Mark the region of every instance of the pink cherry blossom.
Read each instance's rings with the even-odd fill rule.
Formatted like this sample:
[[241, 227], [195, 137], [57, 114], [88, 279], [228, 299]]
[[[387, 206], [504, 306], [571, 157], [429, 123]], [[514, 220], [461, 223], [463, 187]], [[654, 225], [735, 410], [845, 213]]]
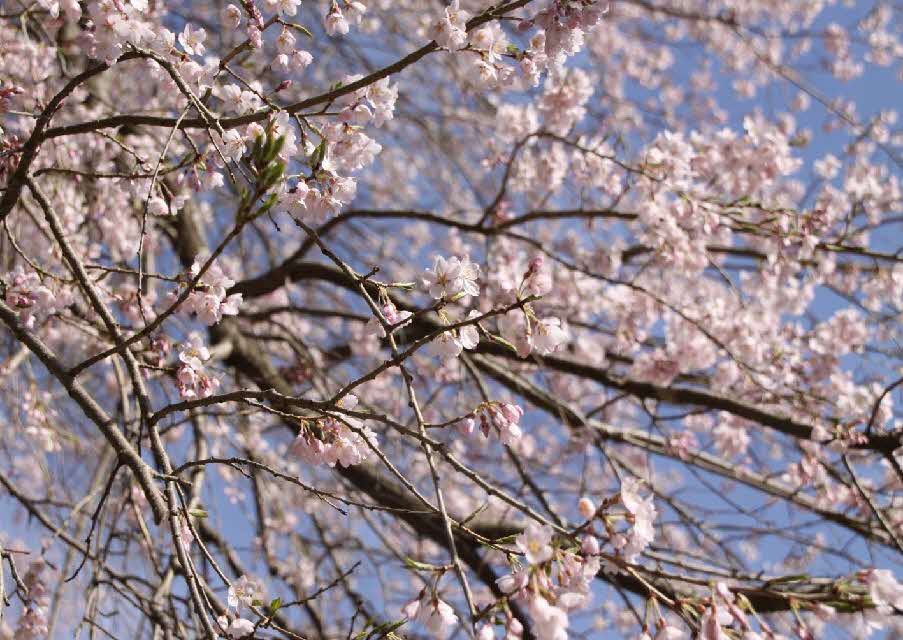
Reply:
[[325, 19], [325, 28], [329, 36], [346, 35], [349, 31], [350, 27], [348, 21], [336, 2], [333, 2], [332, 6]]
[[231, 585], [228, 591], [228, 597], [227, 601], [230, 606], [237, 609], [242, 605], [250, 607], [254, 601], [262, 601], [264, 597], [264, 591], [261, 583], [256, 580], [245, 575], [243, 575]]
[[249, 620], [242, 618], [235, 618], [230, 624], [227, 631], [229, 637], [233, 639], [238, 639], [250, 636], [255, 632], [255, 625]]
[[228, 30], [235, 30], [241, 25], [241, 11], [235, 4], [229, 4], [222, 10], [221, 17], [222, 26]]
[[529, 610], [531, 618], [536, 628], [536, 635], [541, 640], [564, 640], [568, 638], [567, 630], [569, 623], [567, 614], [561, 609], [552, 605], [542, 595], [535, 595], [529, 599]]
[[422, 277], [423, 285], [434, 298], [450, 297], [462, 292], [467, 295], [475, 296], [479, 294], [479, 285], [475, 282], [479, 277], [479, 267], [466, 258], [462, 260], [453, 256], [447, 259], [441, 256], [435, 256], [432, 268], [427, 269]]
[[883, 607], [903, 608], [903, 584], [897, 581], [891, 571], [883, 569], [875, 569], [868, 574], [867, 581], [869, 589], [869, 594], [876, 606]]
[[179, 356], [180, 363], [176, 375], [179, 391], [183, 398], [205, 398], [213, 394], [221, 383], [208, 372], [204, 363], [210, 359], [211, 355], [201, 338], [199, 334], [192, 334], [187, 342], [180, 351]]
[[578, 510], [581, 516], [587, 519], [592, 518], [596, 511], [596, 507], [590, 499], [586, 497], [582, 497], [578, 503]]
[[454, 0], [452, 4], [445, 8], [442, 18], [430, 28], [430, 35], [436, 42], [439, 47], [451, 51], [455, 51], [462, 48], [466, 43], [467, 39], [466, 24], [471, 15], [459, 6], [460, 0]]
[[458, 624], [458, 618], [453, 609], [435, 594], [424, 590], [419, 597], [411, 601], [403, 607], [402, 612], [409, 620], [416, 620], [425, 626], [433, 636], [444, 636], [450, 629]]
[[194, 29], [189, 22], [185, 27], [177, 39], [187, 54], [194, 55], [203, 55], [206, 49], [204, 45], [207, 36], [205, 29]]
[[37, 273], [25, 272], [20, 266], [12, 272], [6, 275], [7, 286], [4, 298], [6, 302], [12, 309], [17, 311], [21, 321], [27, 328], [33, 328], [39, 319], [54, 313], [57, 307], [61, 302], [50, 288], [42, 283]]
[[531, 521], [527, 526], [523, 533], [519, 534], [516, 540], [517, 547], [524, 553], [527, 561], [531, 564], [540, 564], [551, 559], [553, 551], [551, 544], [552, 532], [551, 526], [541, 525]]

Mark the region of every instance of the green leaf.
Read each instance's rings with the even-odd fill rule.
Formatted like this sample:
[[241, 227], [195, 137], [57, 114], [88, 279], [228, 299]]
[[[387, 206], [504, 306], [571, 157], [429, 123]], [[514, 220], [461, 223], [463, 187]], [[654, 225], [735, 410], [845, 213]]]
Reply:
[[261, 157], [261, 153], [265, 142], [265, 137], [262, 135], [260, 135], [255, 138], [255, 142], [251, 152], [252, 158], [256, 160]]
[[493, 540], [493, 543], [498, 544], [510, 544], [515, 542], [519, 534], [513, 534], [499, 538]]
[[197, 508], [195, 509], [190, 509], [188, 513], [192, 516], [198, 518], [208, 518], [208, 512], [203, 509]]
[[488, 335], [490, 339], [504, 346], [509, 349], [513, 352], [517, 353], [517, 348], [511, 343], [505, 339], [498, 335], [488, 332], [485, 334]]
[[810, 576], [807, 574], [794, 574], [774, 578], [765, 582], [766, 585], [786, 584], [788, 583], [803, 582], [809, 580]]
[[308, 37], [313, 38], [313, 35], [311, 31], [302, 25], [295, 23], [284, 23], [292, 28], [301, 32]]
[[282, 602], [281, 598], [277, 598], [273, 599], [269, 605], [269, 609], [270, 615], [274, 615], [282, 606]]
[[424, 571], [433, 571], [438, 570], [436, 566], [431, 564], [418, 561], [406, 556], [404, 559], [405, 566], [412, 569]]
[[311, 155], [309, 162], [310, 166], [315, 170], [319, 168], [325, 156], [326, 150], [326, 141], [324, 138], [315, 149]]
[[257, 216], [263, 215], [269, 211], [273, 207], [276, 202], [278, 197], [277, 194], [273, 193], [267, 199], [257, 212]]
[[368, 640], [375, 640], [381, 638], [395, 636], [392, 632], [406, 623], [408, 619], [401, 619], [401, 620], [388, 622], [375, 626], [368, 631], [366, 628], [354, 636], [354, 640], [361, 640], [365, 638]]
[[276, 185], [281, 179], [284, 173], [285, 165], [281, 162], [276, 162], [269, 165], [261, 177], [261, 182], [265, 189], [269, 189]]
[[264, 159], [267, 164], [271, 163], [276, 158], [283, 148], [285, 140], [285, 136], [280, 136], [272, 139], [268, 144], [267, 151]]

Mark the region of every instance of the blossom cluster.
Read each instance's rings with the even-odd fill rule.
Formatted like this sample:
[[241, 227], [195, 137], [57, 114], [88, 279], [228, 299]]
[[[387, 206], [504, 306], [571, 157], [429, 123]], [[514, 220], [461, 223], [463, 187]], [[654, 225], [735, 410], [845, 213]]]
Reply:
[[29, 390], [23, 393], [21, 406], [25, 425], [25, 434], [34, 444], [40, 450], [46, 453], [55, 453], [62, 450], [62, 443], [57, 428], [59, 414], [53, 406], [53, 398], [49, 392], [37, 392]]
[[529, 85], [536, 85], [543, 70], [549, 67], [559, 69], [566, 58], [579, 52], [583, 45], [585, 32], [594, 28], [608, 11], [608, 4], [598, 0], [555, 0], [545, 9], [537, 13], [533, 18], [519, 21], [518, 32], [526, 32], [538, 27], [527, 48], [521, 51], [509, 42], [505, 33], [499, 24], [493, 22], [468, 32], [467, 25], [472, 15], [460, 6], [460, 0], [454, 0], [453, 4], [445, 7], [439, 19], [431, 25], [428, 34], [440, 48], [452, 52], [467, 50], [468, 58], [472, 61], [473, 77], [481, 86], [491, 89], [511, 87], [516, 83], [513, 67], [501, 64], [505, 55], [516, 59], [524, 81]]
[[[285, 189], [279, 196], [279, 207], [307, 222], [317, 224], [338, 213], [346, 205], [353, 201], [357, 193], [357, 180], [346, 174], [360, 170], [372, 164], [383, 147], [362, 130], [367, 124], [378, 128], [393, 118], [398, 89], [386, 77], [342, 98], [339, 102], [340, 110], [338, 119], [325, 125], [320, 131], [322, 138], [320, 146], [308, 149], [309, 157], [307, 161], [312, 170], [310, 176]], [[343, 80], [346, 85], [358, 80], [359, 76], [349, 76]], [[287, 124], [281, 127], [288, 132]]]
[[242, 606], [250, 607], [263, 605], [265, 596], [264, 585], [257, 580], [246, 575], [242, 575], [230, 585], [227, 595], [227, 605], [235, 611], [228, 611], [217, 618], [217, 623], [229, 639], [236, 640], [252, 636], [256, 629], [255, 624], [248, 619], [240, 616]]
[[431, 634], [435, 637], [439, 636], [457, 624], [458, 618], [451, 606], [440, 598], [435, 591], [424, 588], [419, 595], [404, 606], [402, 612], [408, 620], [417, 621], [424, 625]]
[[181, 396], [186, 399], [199, 398], [205, 398], [213, 395], [220, 384], [219, 380], [209, 373], [204, 363], [210, 359], [211, 355], [209, 350], [204, 344], [199, 334], [192, 334], [179, 353], [179, 364], [176, 374], [177, 385]]
[[50, 594], [45, 581], [46, 563], [40, 559], [32, 562], [22, 580], [23, 584], [27, 590], [27, 599], [25, 603], [25, 609], [19, 620], [18, 627], [15, 637], [24, 640], [39, 640], [47, 637], [49, 630], [48, 608], [50, 604]]
[[35, 328], [36, 324], [54, 313], [68, 304], [67, 297], [63, 295], [59, 295], [49, 286], [42, 282], [38, 274], [32, 271], [26, 272], [23, 267], [18, 266], [4, 278], [6, 288], [4, 297], [5, 301], [13, 310], [17, 311], [21, 322], [27, 328]]
[[523, 409], [518, 405], [498, 402], [483, 402], [474, 412], [474, 417], [465, 417], [457, 426], [458, 431], [465, 435], [472, 435], [477, 427], [476, 416], [479, 420], [479, 430], [486, 439], [493, 433], [497, 434], [503, 445], [515, 445], [522, 436], [522, 430], [519, 423], [524, 413]]
[[[238, 314], [239, 307], [242, 301], [242, 294], [227, 294], [228, 289], [234, 285], [235, 281], [224, 274], [221, 268], [217, 263], [213, 263], [205, 272], [194, 289], [189, 295], [181, 309], [189, 313], [194, 313], [199, 321], [209, 326], [215, 325], [225, 316], [233, 316]], [[194, 281], [197, 277], [203, 264], [201, 260], [195, 260], [187, 275]]]
[[[510, 598], [525, 602], [531, 619], [533, 632], [539, 640], [564, 640], [568, 639], [569, 612], [585, 606], [592, 597], [591, 584], [602, 563], [598, 556], [598, 544], [593, 536], [588, 536], [578, 550], [553, 541], [552, 527], [531, 521], [515, 540], [518, 550], [523, 554], [527, 564], [516, 568], [513, 573], [504, 576], [497, 581], [500, 589]], [[516, 631], [508, 620], [508, 633]]]
[[[378, 444], [377, 435], [360, 420], [348, 415], [331, 416], [303, 423], [300, 431], [287, 450], [290, 455], [308, 464], [317, 465], [325, 464], [332, 467], [338, 464], [344, 467], [360, 464], [369, 458]], [[346, 395], [339, 403], [340, 410], [353, 411], [359, 402], [355, 395]]]
[[545, 31], [545, 53], [552, 60], [562, 55], [569, 56], [576, 54], [583, 46], [584, 33], [596, 26], [609, 10], [609, 4], [602, 0], [595, 0], [588, 2], [581, 0], [554, 0], [549, 6], [534, 17], [533, 22]]

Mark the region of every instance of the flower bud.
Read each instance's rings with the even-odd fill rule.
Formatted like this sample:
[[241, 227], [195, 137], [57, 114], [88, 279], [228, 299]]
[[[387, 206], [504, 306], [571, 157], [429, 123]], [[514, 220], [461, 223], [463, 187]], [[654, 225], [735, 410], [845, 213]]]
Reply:
[[465, 436], [469, 436], [473, 434], [476, 426], [475, 420], [471, 416], [463, 420], [459, 421], [456, 425], [457, 430], [460, 434]]
[[500, 410], [505, 419], [509, 422], [514, 424], [518, 423], [520, 418], [523, 414], [523, 410], [519, 406], [507, 403], [501, 405]]

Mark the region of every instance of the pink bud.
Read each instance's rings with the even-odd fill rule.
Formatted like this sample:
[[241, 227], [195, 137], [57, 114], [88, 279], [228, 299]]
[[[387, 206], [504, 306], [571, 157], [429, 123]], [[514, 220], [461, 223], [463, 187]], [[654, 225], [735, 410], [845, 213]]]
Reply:
[[480, 415], [481, 426], [480, 427], [481, 431], [484, 437], [488, 438], [490, 430], [490, 426], [488, 416], [484, 413]]
[[400, 318], [397, 309], [393, 304], [390, 303], [383, 306], [383, 314], [388, 322], [391, 324], [394, 324], [398, 322]]
[[492, 626], [488, 624], [484, 624], [478, 629], [476, 636], [477, 640], [494, 640], [495, 636]]
[[584, 518], [589, 519], [593, 517], [596, 511], [596, 507], [590, 499], [584, 497], [579, 500], [578, 505], [578, 511]]
[[508, 403], [504, 403], [500, 408], [502, 414], [509, 423], [517, 424], [520, 418], [523, 414], [523, 410], [519, 406]]
[[507, 628], [512, 635], [517, 636], [522, 635], [523, 631], [523, 626], [517, 618], [511, 618], [508, 622]]
[[600, 547], [597, 539], [593, 536], [588, 535], [582, 540], [581, 549], [582, 553], [586, 556], [591, 556], [598, 555], [600, 551]]
[[406, 616], [409, 619], [414, 619], [417, 615], [420, 608], [420, 597], [419, 597], [412, 600], [405, 605], [402, 609], [402, 614]]
[[461, 421], [456, 424], [456, 428], [461, 435], [468, 436], [472, 435], [475, 429], [476, 425], [475, 421], [472, 417], [468, 417]]

